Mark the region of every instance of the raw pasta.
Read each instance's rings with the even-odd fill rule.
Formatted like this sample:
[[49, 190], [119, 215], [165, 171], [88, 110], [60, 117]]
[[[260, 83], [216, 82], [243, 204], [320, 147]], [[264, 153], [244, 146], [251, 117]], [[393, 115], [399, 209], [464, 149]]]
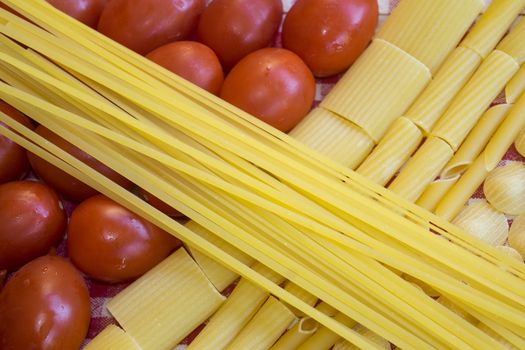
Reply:
[[518, 215], [525, 212], [525, 165], [520, 162], [509, 162], [491, 171], [488, 175], [483, 186], [484, 193], [490, 204], [503, 213], [510, 215]]

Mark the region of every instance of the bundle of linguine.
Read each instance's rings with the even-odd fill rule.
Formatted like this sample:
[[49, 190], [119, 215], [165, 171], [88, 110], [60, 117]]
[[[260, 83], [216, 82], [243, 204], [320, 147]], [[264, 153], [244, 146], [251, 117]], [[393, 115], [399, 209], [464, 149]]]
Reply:
[[[30, 22], [0, 9], [0, 98], [4, 100], [189, 217], [196, 224], [183, 226], [148, 205], [135, 196], [23, 126], [0, 114], [0, 120], [17, 132], [1, 127], [0, 132], [39, 156], [58, 166], [184, 241], [188, 246], [210, 257], [361, 348], [376, 349], [381, 348], [337, 317], [331, 317], [281, 286], [279, 281], [288, 280], [351, 319], [403, 349], [496, 349], [505, 348], [493, 337], [500, 337], [518, 348], [525, 348], [525, 266], [467, 234], [445, 221], [327, 158], [117, 44], [55, 10], [42, 0], [28, 1], [5, 0], [6, 4], [25, 16]], [[428, 285], [477, 321], [473, 324], [429, 296], [403, 278], [401, 274]], [[271, 278], [224, 248], [225, 244], [245, 253], [280, 278]], [[204, 228], [211, 236], [201, 235], [195, 227]], [[155, 299], [158, 309], [166, 307], [161, 299]], [[525, 102], [523, 98], [514, 107], [523, 110]]]

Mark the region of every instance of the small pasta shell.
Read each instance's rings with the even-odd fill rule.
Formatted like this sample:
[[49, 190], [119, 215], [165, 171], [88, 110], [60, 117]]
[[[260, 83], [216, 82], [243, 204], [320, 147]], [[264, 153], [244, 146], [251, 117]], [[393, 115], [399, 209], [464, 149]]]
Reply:
[[516, 250], [522, 257], [525, 256], [525, 214], [522, 214], [514, 219], [513, 223], [510, 229], [509, 234], [508, 242], [510, 246]]
[[514, 142], [516, 150], [523, 156], [525, 157], [525, 128], [523, 128], [519, 133]]
[[[509, 246], [499, 245], [501, 246], [496, 246], [495, 248], [508, 256], [513, 258], [521, 262], [523, 261], [523, 257], [516, 249]], [[509, 233], [509, 240], [510, 238], [510, 231]]]
[[496, 210], [485, 201], [477, 201], [465, 206], [452, 222], [469, 233], [475, 236], [493, 246], [501, 245], [507, 240], [509, 227], [507, 220], [504, 214]]
[[483, 187], [485, 195], [489, 203], [502, 212], [509, 215], [518, 215], [525, 212], [525, 165], [520, 162], [510, 162], [505, 165], [497, 168], [489, 173]]

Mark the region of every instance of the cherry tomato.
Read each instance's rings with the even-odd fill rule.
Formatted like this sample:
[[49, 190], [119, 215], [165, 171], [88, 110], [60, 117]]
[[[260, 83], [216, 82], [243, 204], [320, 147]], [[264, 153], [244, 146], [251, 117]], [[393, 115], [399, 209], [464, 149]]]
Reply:
[[146, 57], [167, 69], [191, 82], [212, 93], [217, 95], [222, 85], [224, 77], [221, 65], [215, 53], [208, 47], [200, 43], [192, 41], [178, 41], [160, 47], [149, 53]]
[[98, 30], [102, 33], [129, 48], [141, 54], [145, 54], [167, 43], [186, 38], [196, 26], [199, 16], [205, 8], [205, 0], [111, 0], [104, 10], [99, 21]]
[[73, 211], [68, 229], [67, 247], [70, 258], [79, 269], [95, 279], [110, 282], [121, 282], [135, 279], [143, 274], [160, 262], [177, 247], [181, 244], [179, 240], [145, 220], [103, 195], [97, 195], [83, 202]]
[[[0, 184], [6, 182], [20, 179], [29, 169], [29, 164], [25, 149], [3, 135], [0, 135]], [[0, 112], [2, 112], [14, 119], [25, 126], [32, 129], [33, 126], [29, 118], [24, 115], [8, 104], [3, 101], [0, 101]], [[0, 122], [1, 127], [5, 126], [5, 123]]]
[[286, 132], [293, 128], [308, 112], [312, 105], [315, 93], [315, 80], [307, 66], [297, 55], [285, 49], [277, 48], [266, 48], [257, 51], [247, 56], [238, 63], [227, 76], [223, 85], [220, 96], [225, 100], [268, 123], [281, 131]]
[[348, 68], [364, 50], [374, 34], [378, 17], [378, 11], [377, 0], [298, 0], [291, 9], [286, 17], [283, 25], [282, 36], [283, 47], [287, 48], [299, 55], [306, 63], [317, 77], [324, 77], [333, 75], [341, 72]]
[[93, 28], [96, 28], [100, 16], [104, 8], [109, 0], [45, 0], [55, 7], [60, 10], [83, 23]]
[[48, 253], [51, 247], [57, 244], [63, 236], [66, 224], [66, 217], [58, 195], [49, 187], [41, 183], [30, 181], [17, 181], [0, 185], [0, 269], [12, 270], [37, 257]]
[[[56, 189], [59, 193], [72, 200], [78, 202], [97, 194], [98, 192], [84, 183], [44, 160], [31, 153], [28, 153], [30, 163], [35, 173], [51, 186]], [[132, 184], [130, 181], [102, 163], [65, 140], [40, 124], [35, 130], [38, 134], [66, 151], [107, 177], [126, 188], [131, 188]]]
[[0, 349], [5, 350], [38, 349], [43, 350], [78, 350], [87, 333], [90, 320], [90, 304], [89, 295], [84, 280], [75, 268], [66, 259], [55, 256], [45, 256], [36, 259], [21, 268], [6, 284], [0, 295]]
[[215, 51], [219, 59], [226, 69], [230, 69], [242, 58], [248, 54], [269, 45], [279, 26], [282, 16], [282, 0], [213, 0], [203, 13], [198, 26], [198, 35], [200, 40]]
[[164, 202], [157, 197], [142, 189], [140, 189], [140, 193], [144, 200], [157, 209], [167, 215], [173, 217], [182, 217], [183, 215], [177, 210]]

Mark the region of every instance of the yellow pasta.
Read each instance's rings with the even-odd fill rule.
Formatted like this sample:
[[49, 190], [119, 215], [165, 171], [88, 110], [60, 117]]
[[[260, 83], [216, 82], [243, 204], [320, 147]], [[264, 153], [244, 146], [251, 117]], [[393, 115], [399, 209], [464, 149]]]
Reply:
[[418, 150], [415, 154], [407, 163], [395, 179], [388, 187], [389, 189], [410, 201], [414, 202], [418, 199], [425, 189], [437, 176], [444, 166], [452, 157], [453, 153], [449, 145], [442, 140], [436, 137], [431, 137], [426, 139], [422, 146]]
[[477, 122], [483, 113], [517, 71], [519, 67], [514, 58], [503, 52], [495, 50], [486, 58], [470, 80], [458, 94], [443, 116], [439, 120], [432, 131], [432, 135], [439, 137], [448, 142], [455, 152], [457, 150], [467, 135]]
[[514, 248], [523, 257], [525, 257], [525, 213], [515, 218], [513, 222], [509, 231], [508, 244], [509, 242], [510, 247]]
[[294, 350], [307, 339], [314, 334], [317, 330], [319, 325], [316, 321], [309, 317], [303, 317], [298, 320], [295, 325], [283, 334], [278, 340], [269, 350]]
[[521, 0], [493, 0], [487, 9], [473, 28], [468, 33], [466, 37], [462, 41], [460, 46], [472, 49], [484, 58], [489, 54], [505, 33], [521, 11], [525, 5], [525, 1]]
[[117, 326], [113, 325], [109, 325], [103, 330], [84, 347], [85, 350], [142, 350], [129, 335]]
[[402, 117], [396, 120], [391, 127], [372, 152], [359, 167], [356, 171], [370, 180], [381, 185], [386, 185], [403, 164], [406, 162], [409, 157], [418, 147], [422, 139], [422, 134], [418, 127], [406, 118]]
[[[237, 279], [239, 275], [197, 250], [189, 246], [189, 251], [204, 273], [217, 290], [222, 291]], [[208, 241], [212, 242], [237, 259], [247, 265], [253, 264], [254, 260], [253, 258], [240, 251], [224, 241], [193, 221], [189, 221], [185, 226], [202, 237], [205, 237]]]
[[[204, 350], [207, 349], [222, 349], [233, 340], [256, 313], [269, 296], [268, 292], [256, 286], [242, 278], [231, 294], [222, 306], [210, 319], [204, 328], [188, 347], [188, 349]], [[283, 278], [260, 264], [255, 264], [254, 269], [277, 283], [281, 283]]]
[[363, 129], [375, 142], [379, 141], [393, 121], [403, 114], [430, 80], [431, 76], [427, 68], [421, 63], [405, 52], [385, 40], [375, 39], [368, 48], [344, 75], [321, 103], [322, 107], [347, 119]]
[[317, 107], [312, 110], [295, 128], [290, 131], [289, 135], [299, 141], [337, 162], [353, 169], [358, 166], [374, 146], [373, 140], [359, 127], [350, 121], [321, 107]]
[[450, 300], [445, 297], [441, 296], [437, 299], [438, 302], [454, 312], [466, 320], [470, 323], [474, 325], [478, 323], [479, 321], [474, 317], [466, 311], [462, 309], [456, 304]]
[[525, 89], [525, 65], [522, 65], [518, 72], [515, 75], [507, 84], [505, 88], [505, 98], [507, 103], [512, 104], [516, 102], [519, 97]]
[[274, 297], [270, 296], [265, 303], [250, 321], [226, 348], [228, 350], [243, 350], [247, 349], [260, 350], [265, 350], [270, 348], [271, 346], [287, 328], [295, 318], [294, 314], [283, 304]]
[[478, 326], [479, 329], [486, 333], [490, 336], [498, 341], [504, 348], [505, 349], [514, 350], [518, 350], [520, 349], [516, 347], [506, 340], [501, 336], [495, 332], [485, 324], [481, 322]]
[[[356, 327], [358, 332], [369, 339], [374, 343], [381, 349], [386, 350], [391, 350], [390, 344], [388, 341], [369, 330], [363, 327], [358, 325]], [[359, 349], [359, 348], [345, 340], [344, 340], [335, 344], [332, 350], [355, 350]]]
[[181, 248], [121, 292], [108, 303], [107, 308], [123, 328], [137, 343], [144, 350], [156, 350], [171, 349], [180, 342], [183, 338], [204, 321], [223, 303], [224, 298], [210, 283], [196, 264], [185, 250]]
[[463, 229], [467, 232], [493, 246], [501, 245], [506, 242], [509, 232], [509, 227], [505, 215], [491, 207], [486, 201], [478, 201], [468, 205], [456, 216], [452, 222]]
[[448, 191], [453, 187], [455, 183], [459, 180], [460, 176], [458, 176], [447, 178], [440, 178], [430, 183], [421, 195], [416, 202], [417, 205], [430, 211], [434, 211], [439, 202]]
[[491, 171], [488, 175], [483, 187], [485, 195], [490, 204], [502, 212], [509, 215], [518, 215], [525, 212], [525, 165], [520, 162], [510, 162]]
[[520, 65], [525, 62], [525, 43], [523, 39], [525, 36], [525, 20], [522, 18], [516, 26], [511, 30], [510, 34], [505, 37], [497, 47], [497, 49], [501, 51], [506, 53], [517, 61], [518, 65]]
[[497, 128], [506, 116], [512, 105], [504, 104], [499, 104], [488, 109], [483, 115], [475, 127], [474, 127], [453, 157], [443, 170], [441, 177], [446, 178], [458, 176], [465, 171], [468, 167], [477, 157], [485, 147], [488, 142]]
[[[306, 291], [302, 288], [291, 282], [287, 282], [284, 289], [288, 292], [294, 295], [309, 305], [314, 306], [318, 300], [318, 298]], [[298, 310], [291, 306], [287, 305], [287, 306], [296, 316], [301, 317], [307, 316], [299, 310]]]
[[[297, 348], [297, 350], [327, 350], [331, 348], [340, 338], [339, 336], [331, 331], [325, 327], [319, 327], [315, 334], [310, 337]], [[353, 320], [338, 312], [334, 317], [337, 321], [341, 322], [349, 327], [353, 327], [357, 323]]]
[[434, 74], [448, 54], [455, 48], [483, 8], [483, 2], [479, 0], [467, 0], [463, 1], [449, 0], [433, 1], [405, 0], [400, 2], [379, 31], [377, 37], [385, 40], [397, 46], [427, 66]]
[[[495, 247], [496, 249], [513, 258], [521, 262], [524, 260], [523, 256], [515, 248], [505, 245], [500, 245]], [[511, 225], [511, 230], [509, 230], [509, 241], [510, 239], [512, 230], [512, 226]]]
[[514, 142], [515, 147], [518, 152], [523, 156], [525, 156], [525, 128], [522, 128], [518, 134]]

